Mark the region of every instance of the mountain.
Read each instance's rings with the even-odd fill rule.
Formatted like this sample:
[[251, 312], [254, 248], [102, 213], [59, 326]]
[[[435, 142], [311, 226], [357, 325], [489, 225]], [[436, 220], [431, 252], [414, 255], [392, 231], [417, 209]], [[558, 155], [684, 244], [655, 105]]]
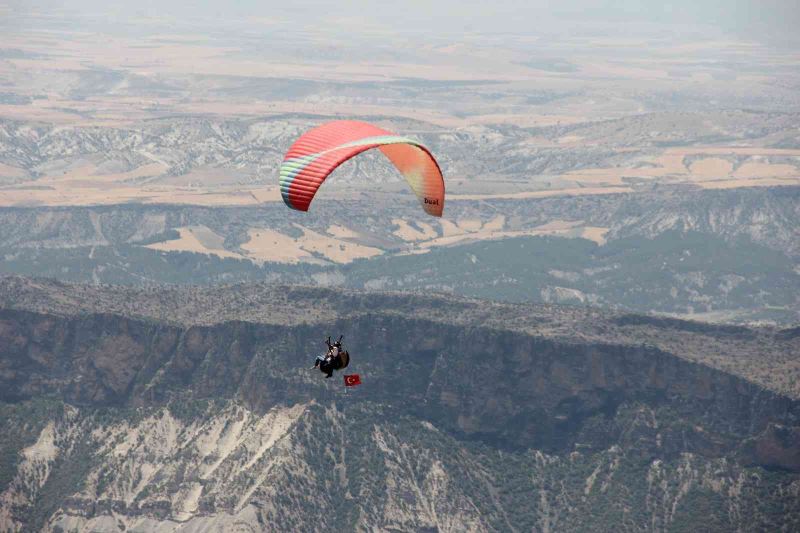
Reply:
[[[795, 329], [722, 326], [579, 307], [502, 303], [443, 296], [252, 284], [215, 287], [132, 288], [67, 284], [16, 277], [0, 278], [0, 528], [13, 531], [227, 530], [542, 531], [650, 530], [793, 531], [800, 521], [800, 390], [797, 386], [800, 333]], [[349, 370], [361, 374], [364, 384], [350, 391], [309, 368], [324, 336], [342, 332], [354, 359]]]
[[0, 209], [0, 272], [44, 276], [70, 281], [127, 284], [199, 284], [262, 281], [357, 288], [451, 292], [462, 295], [522, 302], [589, 304], [638, 312], [656, 312], [723, 322], [795, 324], [800, 313], [800, 272], [797, 268], [800, 219], [799, 187], [753, 188], [713, 191], [667, 187], [638, 193], [511, 199], [457, 200], [449, 203], [446, 220], [421, 220], [412, 199], [398, 197], [319, 201], [310, 213], [292, 213], [281, 204], [268, 203], [257, 207], [217, 207], [154, 205], [12, 208]]

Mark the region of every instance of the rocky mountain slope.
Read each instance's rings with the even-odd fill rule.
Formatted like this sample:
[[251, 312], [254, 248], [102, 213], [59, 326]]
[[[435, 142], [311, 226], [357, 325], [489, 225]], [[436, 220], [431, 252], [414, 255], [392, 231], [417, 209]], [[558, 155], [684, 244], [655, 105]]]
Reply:
[[[135, 290], [4, 278], [0, 284], [0, 451], [0, 522], [3, 528], [57, 531], [178, 530], [337, 530], [438, 531], [689, 530], [792, 531], [800, 520], [800, 392], [770, 379], [799, 362], [798, 331], [720, 326], [556, 306], [527, 306], [408, 294], [377, 294], [309, 288], [248, 285], [202, 289]], [[323, 336], [343, 331], [354, 355], [351, 370], [361, 374], [365, 384], [351, 391], [307, 368]]]

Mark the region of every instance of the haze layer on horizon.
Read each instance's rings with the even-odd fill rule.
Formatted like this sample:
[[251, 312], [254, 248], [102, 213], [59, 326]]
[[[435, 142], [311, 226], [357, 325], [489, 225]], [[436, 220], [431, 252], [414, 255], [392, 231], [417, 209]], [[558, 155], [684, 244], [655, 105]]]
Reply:
[[663, 39], [688, 34], [704, 33], [762, 42], [781, 47], [800, 45], [796, 30], [800, 23], [800, 3], [778, 0], [676, 0], [665, 2], [650, 0], [568, 0], [563, 2], [508, 0], [484, 2], [446, 0], [432, 3], [420, 0], [411, 0], [401, 3], [359, 0], [337, 2], [309, 0], [295, 2], [253, 1], [231, 2], [213, 1], [200, 3], [178, 0], [128, 2], [33, 0], [13, 0], [0, 7], [7, 15], [0, 27], [23, 30], [36, 19], [47, 19], [52, 25], [75, 31], [113, 31], [123, 27], [128, 31], [146, 32], [197, 24], [224, 29], [245, 24], [253, 31], [268, 31], [277, 27], [306, 28], [315, 31], [351, 31], [425, 35], [429, 37], [463, 34], [493, 34], [499, 39], [507, 33], [539, 35], [583, 34], [640, 36]]

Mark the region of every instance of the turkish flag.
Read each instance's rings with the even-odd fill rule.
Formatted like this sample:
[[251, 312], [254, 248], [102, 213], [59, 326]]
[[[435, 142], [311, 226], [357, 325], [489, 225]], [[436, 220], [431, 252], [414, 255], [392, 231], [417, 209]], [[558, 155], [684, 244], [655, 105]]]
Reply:
[[344, 385], [347, 387], [361, 385], [360, 374], [354, 374], [352, 375], [344, 375]]

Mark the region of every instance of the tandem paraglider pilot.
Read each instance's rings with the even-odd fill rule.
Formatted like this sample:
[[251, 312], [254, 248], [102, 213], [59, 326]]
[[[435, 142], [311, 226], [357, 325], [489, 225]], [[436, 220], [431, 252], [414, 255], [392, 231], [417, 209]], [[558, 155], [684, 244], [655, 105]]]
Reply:
[[316, 356], [316, 360], [312, 369], [319, 367], [322, 372], [326, 374], [326, 378], [330, 378], [335, 370], [343, 369], [349, 365], [349, 352], [343, 348], [342, 342], [343, 336], [340, 336], [338, 340], [333, 344], [330, 335], [325, 342], [328, 348], [327, 352]]

